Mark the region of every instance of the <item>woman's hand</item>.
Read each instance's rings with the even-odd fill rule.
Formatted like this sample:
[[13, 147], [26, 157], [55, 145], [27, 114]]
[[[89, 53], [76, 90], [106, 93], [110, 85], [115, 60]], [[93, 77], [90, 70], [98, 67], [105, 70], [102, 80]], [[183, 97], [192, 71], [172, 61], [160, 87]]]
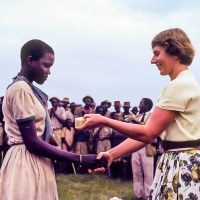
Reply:
[[100, 152], [97, 157], [98, 160], [103, 158], [107, 160], [107, 165], [110, 166], [113, 161], [113, 158], [112, 158], [110, 153], [108, 152]]
[[83, 125], [82, 125], [78, 127], [75, 128], [78, 130], [89, 129], [93, 129], [102, 125], [104, 125], [104, 120], [105, 122], [106, 117], [103, 116], [98, 114], [86, 114], [82, 117], [85, 119], [86, 119], [86, 120]]

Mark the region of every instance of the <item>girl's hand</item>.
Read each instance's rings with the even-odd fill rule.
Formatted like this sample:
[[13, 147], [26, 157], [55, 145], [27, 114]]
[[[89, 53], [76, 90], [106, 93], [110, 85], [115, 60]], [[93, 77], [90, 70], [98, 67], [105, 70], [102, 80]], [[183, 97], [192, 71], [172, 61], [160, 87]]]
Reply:
[[[107, 162], [109, 167], [113, 161], [113, 159], [109, 153], [107, 152], [102, 152], [98, 154], [97, 158], [98, 160], [105, 159]], [[96, 168], [92, 170], [90, 169], [87, 171], [90, 173], [95, 172], [93, 173], [100, 174], [105, 174], [103, 173], [107, 170], [106, 169], [105, 167], [98, 167], [100, 168]]]
[[90, 169], [105, 168], [106, 168], [108, 163], [106, 158], [102, 157], [97, 159], [97, 156], [94, 154], [88, 154], [86, 155], [82, 155], [82, 160], [80, 164], [85, 166], [89, 168]]

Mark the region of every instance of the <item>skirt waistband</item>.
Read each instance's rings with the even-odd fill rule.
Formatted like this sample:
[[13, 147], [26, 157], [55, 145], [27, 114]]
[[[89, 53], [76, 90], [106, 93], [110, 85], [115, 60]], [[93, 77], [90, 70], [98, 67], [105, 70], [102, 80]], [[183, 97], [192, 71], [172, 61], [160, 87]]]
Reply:
[[162, 140], [163, 147], [165, 151], [172, 149], [172, 150], [174, 149], [189, 148], [195, 148], [200, 149], [200, 138], [199, 140], [187, 141], [170, 141]]

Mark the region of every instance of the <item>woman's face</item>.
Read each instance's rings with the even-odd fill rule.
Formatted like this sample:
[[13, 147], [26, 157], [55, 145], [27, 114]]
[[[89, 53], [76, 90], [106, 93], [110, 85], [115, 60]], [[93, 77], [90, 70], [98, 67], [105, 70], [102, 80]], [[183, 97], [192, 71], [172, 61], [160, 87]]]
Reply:
[[49, 74], [50, 74], [50, 69], [54, 62], [54, 55], [51, 53], [45, 53], [44, 56], [37, 61], [34, 60], [30, 61], [29, 60], [31, 67], [30, 75], [31, 79], [30, 81], [34, 81], [39, 84], [43, 84], [47, 79]]
[[151, 60], [151, 64], [155, 64], [160, 72], [160, 74], [164, 76], [167, 75], [171, 76], [173, 72], [175, 64], [176, 64], [177, 60], [177, 56], [173, 56], [166, 53], [165, 48], [160, 46], [156, 46], [152, 49], [153, 51], [153, 56]]

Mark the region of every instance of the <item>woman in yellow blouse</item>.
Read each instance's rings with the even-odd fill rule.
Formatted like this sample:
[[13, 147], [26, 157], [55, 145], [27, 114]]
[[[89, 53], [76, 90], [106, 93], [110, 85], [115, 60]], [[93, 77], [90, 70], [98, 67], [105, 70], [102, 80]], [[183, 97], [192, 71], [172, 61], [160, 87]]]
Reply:
[[[200, 195], [200, 149], [200, 111], [199, 107], [200, 103], [200, 88], [195, 78], [189, 70], [188, 66], [192, 63], [195, 52], [190, 40], [184, 31], [178, 28], [166, 30], [161, 32], [154, 37], [151, 44], [153, 52], [151, 63], [157, 67], [162, 76], [169, 76], [171, 80], [163, 90], [157, 101], [157, 105], [154, 109], [147, 123], [143, 126], [135, 124], [125, 123], [114, 120], [98, 115], [85, 115], [86, 120], [85, 124], [80, 127], [80, 129], [89, 128], [93, 128], [100, 125], [108, 126], [120, 132], [129, 137], [128, 139], [116, 147], [104, 153], [99, 153], [99, 158], [106, 157], [110, 164], [115, 159], [136, 151], [152, 141], [159, 135], [163, 141], [165, 151], [160, 159], [156, 172], [153, 184], [148, 198], [157, 200], [164, 199], [197, 199]], [[96, 172], [102, 172], [102, 169], [97, 169]]]

